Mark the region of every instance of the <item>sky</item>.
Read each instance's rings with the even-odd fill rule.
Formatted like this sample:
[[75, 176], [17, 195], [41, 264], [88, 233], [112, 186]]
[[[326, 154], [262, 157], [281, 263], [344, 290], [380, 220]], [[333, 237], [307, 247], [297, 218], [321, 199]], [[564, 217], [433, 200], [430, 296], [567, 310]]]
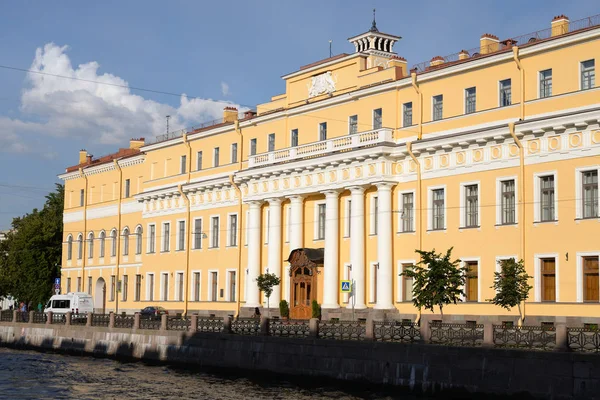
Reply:
[[[60, 181], [57, 177], [68, 166], [78, 164], [78, 150], [85, 149], [96, 157], [127, 147], [130, 138], [145, 137], [147, 141], [166, 132], [165, 116], [170, 115], [171, 131], [222, 117], [223, 106], [253, 107], [285, 91], [284, 81], [280, 77], [305, 65], [329, 56], [329, 39], [334, 54], [355, 51], [347, 38], [367, 31], [371, 25], [373, 8], [377, 9], [377, 24], [379, 31], [403, 37], [394, 47], [395, 52], [407, 59], [409, 67], [438, 55], [442, 56], [477, 47], [482, 33], [492, 33], [503, 39], [547, 28], [555, 15], [565, 14], [573, 21], [600, 13], [598, 0], [491, 1], [487, 0], [406, 1], [402, 0], [321, 0], [189, 1], [121, 0], [43, 2], [42, 1], [0, 1], [0, 230], [9, 229], [12, 219], [43, 206], [45, 196]], [[69, 79], [39, 74], [32, 71], [75, 78]], [[134, 88], [173, 93], [169, 95], [138, 90]]]

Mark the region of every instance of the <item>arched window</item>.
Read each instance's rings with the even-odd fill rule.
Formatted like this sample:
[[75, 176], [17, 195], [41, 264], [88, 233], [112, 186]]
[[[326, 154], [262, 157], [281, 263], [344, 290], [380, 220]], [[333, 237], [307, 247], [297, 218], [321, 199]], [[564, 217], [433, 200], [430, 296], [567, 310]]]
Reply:
[[123, 230], [122, 234], [123, 238], [123, 256], [127, 256], [129, 253], [129, 230], [127, 227]]
[[72, 258], [73, 243], [73, 239], [72, 235], [68, 235], [67, 240], [67, 260], [71, 260]]
[[88, 235], [88, 258], [91, 259], [94, 257], [94, 233], [92, 232], [91, 231]]
[[136, 236], [136, 254], [138, 255], [142, 253], [142, 228], [139, 224], [136, 228], [135, 234]]
[[100, 254], [99, 255], [100, 258], [104, 258], [105, 254], [105, 239], [106, 235], [104, 231], [101, 231], [99, 237]]
[[115, 257], [116, 256], [117, 240], [117, 233], [116, 229], [113, 229], [111, 232], [110, 237], [111, 235], [111, 257]]
[[78, 236], [77, 240], [78, 242], [78, 260], [80, 260], [82, 259], [83, 251], [83, 237], [81, 233]]

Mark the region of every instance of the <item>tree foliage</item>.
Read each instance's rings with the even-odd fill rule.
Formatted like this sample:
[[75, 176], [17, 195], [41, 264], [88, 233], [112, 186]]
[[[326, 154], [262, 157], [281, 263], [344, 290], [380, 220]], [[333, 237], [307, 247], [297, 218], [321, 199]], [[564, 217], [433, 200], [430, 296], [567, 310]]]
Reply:
[[494, 272], [494, 284], [490, 287], [495, 290], [496, 294], [492, 299], [488, 299], [489, 302], [509, 310], [518, 305], [520, 314], [521, 314], [520, 303], [528, 299], [530, 290], [533, 287], [528, 284], [528, 280], [532, 277], [527, 274], [525, 268], [523, 260], [517, 261], [513, 258], [500, 261], [500, 272]]
[[280, 284], [280, 278], [273, 273], [268, 273], [268, 272], [258, 276], [256, 280], [259, 290], [263, 292], [267, 298], [267, 308], [270, 308], [269, 301], [274, 287]]
[[421, 261], [415, 265], [408, 266], [402, 275], [413, 279], [413, 304], [420, 310], [424, 308], [434, 311], [434, 307], [438, 306], [443, 317], [443, 306], [450, 304], [457, 304], [465, 294], [464, 289], [466, 282], [466, 276], [467, 268], [460, 265], [460, 260], [451, 260], [452, 247], [444, 255], [435, 253], [435, 249], [429, 251], [415, 250], [421, 257]]
[[41, 210], [35, 209], [23, 216], [14, 218], [11, 225], [11, 229], [4, 241], [0, 242], [0, 297], [11, 295], [18, 300], [35, 304], [46, 301], [52, 294], [54, 278], [60, 276], [60, 266], [63, 236], [63, 221], [64, 187], [57, 183], [56, 191], [47, 195], [45, 204]]

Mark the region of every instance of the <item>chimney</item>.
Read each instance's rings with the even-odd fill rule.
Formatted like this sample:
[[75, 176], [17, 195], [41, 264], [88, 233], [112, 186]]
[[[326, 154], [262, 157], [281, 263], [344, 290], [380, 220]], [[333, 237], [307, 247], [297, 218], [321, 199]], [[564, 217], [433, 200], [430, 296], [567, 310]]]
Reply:
[[552, 37], [564, 34], [569, 32], [569, 19], [567, 16], [563, 15], [559, 15], [554, 17], [551, 23], [551, 35]]
[[253, 118], [258, 114], [255, 111], [249, 110], [244, 112], [244, 119], [249, 119]]
[[79, 151], [79, 164], [82, 164], [86, 163], [87, 159], [87, 151], [84, 149], [83, 149]]
[[237, 108], [233, 107], [225, 107], [223, 111], [223, 122], [233, 122], [237, 120], [238, 118], [238, 112]]
[[403, 76], [407, 76], [407, 62], [405, 58], [398, 56], [393, 55], [388, 62], [388, 66], [391, 67], [396, 67], [400, 68], [402, 77]]
[[141, 137], [142, 138], [134, 138], [130, 139], [130, 144], [129, 148], [132, 149], [138, 149], [145, 145], [145, 138]]
[[432, 58], [430, 62], [430, 66], [433, 67], [440, 65], [444, 63], [444, 58], [440, 56], [436, 56]]
[[87, 164], [91, 164], [93, 156], [94, 155], [88, 154], [87, 154], [86, 158], [86, 162]]
[[480, 54], [482, 55], [492, 53], [498, 51], [499, 47], [499, 40], [497, 36], [487, 33], [486, 33], [481, 36], [480, 41]]
[[469, 54], [468, 51], [464, 50], [462, 50], [459, 52], [458, 59], [460, 60], [464, 60], [469, 58]]

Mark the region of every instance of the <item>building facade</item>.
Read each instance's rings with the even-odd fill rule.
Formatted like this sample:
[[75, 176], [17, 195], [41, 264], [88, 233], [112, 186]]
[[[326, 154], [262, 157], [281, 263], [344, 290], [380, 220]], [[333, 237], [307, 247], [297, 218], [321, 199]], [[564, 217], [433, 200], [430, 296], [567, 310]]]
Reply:
[[[552, 321], [558, 316], [591, 320], [600, 315], [598, 259], [600, 255], [598, 173], [600, 169], [600, 91], [595, 82], [595, 58], [600, 52], [600, 16], [574, 22], [560, 15], [543, 31], [502, 41], [492, 34], [482, 35], [479, 48], [437, 58], [412, 68], [392, 50], [399, 37], [379, 32], [374, 22], [369, 32], [350, 38], [355, 52], [325, 59], [283, 76], [286, 91], [252, 111], [224, 110], [223, 119], [201, 129], [158, 137], [154, 143], [133, 139], [129, 148], [96, 160], [82, 150], [79, 162], [60, 176], [65, 182], [64, 241], [61, 290], [92, 292], [97, 310], [136, 311], [150, 304], [176, 311], [234, 315], [267, 304], [254, 282], [266, 270], [282, 277], [269, 300], [272, 308], [285, 298], [294, 311], [316, 299], [329, 316], [343, 316], [352, 307], [360, 313], [387, 312], [413, 318], [417, 313], [411, 302], [411, 282], [400, 275], [406, 266], [419, 261], [415, 249], [444, 251], [453, 246], [453, 256], [469, 267], [465, 301], [448, 307], [444, 313], [466, 319], [486, 316], [505, 320], [519, 315], [488, 303], [499, 260], [512, 257], [524, 260], [533, 288], [525, 307], [527, 317]], [[322, 258], [304, 269], [287, 261], [293, 249], [322, 249]], [[340, 280], [353, 280], [356, 290], [353, 299], [340, 292]]]

